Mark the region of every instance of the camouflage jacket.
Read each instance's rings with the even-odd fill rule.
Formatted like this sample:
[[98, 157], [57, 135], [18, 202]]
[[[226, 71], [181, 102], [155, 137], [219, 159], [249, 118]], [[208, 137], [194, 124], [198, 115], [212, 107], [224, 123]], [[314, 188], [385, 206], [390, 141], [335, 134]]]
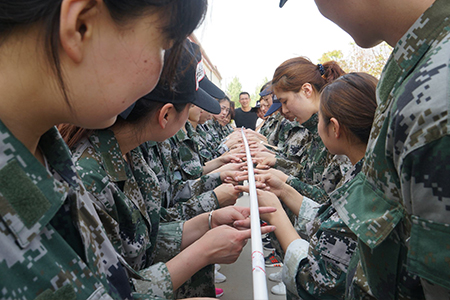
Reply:
[[67, 147], [56, 128], [52, 128], [41, 137], [39, 146], [46, 159], [48, 170], [11, 133], [0, 120], [0, 213], [1, 217], [0, 228], [0, 269], [1, 277], [0, 281], [1, 299], [114, 299], [131, 297], [131, 290], [126, 273], [104, 231], [91, 199], [85, 190], [76, 172]]
[[205, 129], [201, 124], [198, 124], [196, 130], [197, 135], [198, 133], [198, 146], [199, 154], [204, 162], [206, 162], [216, 158], [220, 156], [216, 150], [216, 148], [214, 145], [213, 139], [211, 135]]
[[229, 135], [234, 131], [230, 124], [228, 124], [225, 126], [220, 125], [216, 120], [213, 119], [206, 122], [205, 124], [201, 125], [204, 130], [208, 132], [211, 136], [213, 140], [212, 144], [217, 157], [223, 154], [229, 150], [223, 143]]
[[327, 199], [329, 194], [334, 191], [337, 185], [351, 166], [351, 164], [346, 156], [335, 156], [328, 152], [321, 139], [317, 131], [318, 116], [315, 113], [309, 120], [302, 124], [310, 133], [309, 138], [309, 143], [305, 144], [300, 152], [300, 156], [296, 162], [281, 158], [277, 158], [276, 163], [274, 167], [283, 171], [290, 175], [286, 183], [290, 185], [303, 195], [315, 200], [320, 203], [324, 203]]
[[[144, 270], [145, 278], [150, 282], [146, 282], [147, 294], [168, 299], [174, 298], [170, 275], [165, 265], [157, 262], [166, 262], [179, 253], [181, 244], [182, 232], [182, 223], [178, 222], [160, 224], [160, 202], [158, 181], [144, 159], [139, 147], [132, 150], [127, 156], [128, 163], [123, 157], [118, 143], [112, 131], [108, 130], [95, 131], [87, 138], [82, 139], [73, 149], [73, 158], [81, 178], [87, 190], [94, 198], [94, 203], [109, 237], [118, 253], [124, 258], [128, 265], [136, 271]], [[133, 271], [129, 270], [133, 276]]]
[[[305, 197], [299, 212], [296, 224], [297, 231], [309, 237], [309, 243], [304, 240], [297, 240], [289, 245], [284, 258], [283, 275], [283, 280], [291, 293], [304, 299], [344, 299], [346, 276], [350, 260], [357, 246], [357, 237], [339, 217], [330, 200], [321, 205], [310, 199]], [[345, 178], [340, 185], [350, 181], [360, 172], [362, 165], [362, 160], [345, 174]], [[331, 194], [339, 191], [339, 187]]]
[[283, 120], [287, 120], [278, 112], [277, 112], [273, 114], [269, 116], [269, 117], [261, 128], [260, 133], [266, 137], [269, 144], [276, 146], [278, 146], [279, 137], [280, 129], [282, 128], [282, 124]]
[[[279, 134], [278, 149], [277, 153], [278, 157], [284, 158], [291, 161], [299, 163], [306, 145], [310, 143], [312, 138], [312, 133], [306, 128], [302, 125], [297, 122], [298, 121], [290, 122], [289, 120], [285, 120], [285, 123], [283, 120]], [[289, 173], [289, 170], [282, 170], [288, 173]]]
[[398, 42], [383, 71], [377, 90], [378, 105], [362, 171], [346, 189], [347, 193], [335, 204], [339, 214], [346, 223], [359, 237], [360, 258], [348, 297], [358, 298], [360, 289], [364, 289], [359, 283], [358, 274], [364, 273], [371, 291], [378, 299], [423, 298], [419, 281], [411, 273], [425, 280], [420, 280], [426, 287], [426, 296], [441, 291], [445, 296], [439, 295], [434, 298], [448, 299], [450, 287], [450, 186], [448, 182], [450, 165], [449, 108], [450, 6], [446, 0], [437, 0], [414, 24]]
[[161, 142], [148, 142], [141, 146], [144, 152], [144, 156], [148, 164], [155, 173], [159, 182], [161, 189], [161, 198], [162, 208], [161, 217], [165, 222], [177, 220], [186, 220], [207, 211], [218, 208], [219, 205], [213, 189], [221, 183], [220, 174], [216, 173], [202, 176], [198, 179], [194, 180], [184, 180], [177, 164], [172, 152], [173, 147], [168, 140]]
[[172, 155], [174, 159], [174, 164], [178, 166], [178, 171], [182, 173], [181, 177], [185, 180], [197, 179], [201, 177], [203, 172], [203, 162], [201, 156], [199, 155], [198, 140], [198, 136], [193, 137], [195, 131], [190, 122], [188, 120], [185, 125], [186, 133], [181, 129], [173, 136], [169, 139], [172, 149]]

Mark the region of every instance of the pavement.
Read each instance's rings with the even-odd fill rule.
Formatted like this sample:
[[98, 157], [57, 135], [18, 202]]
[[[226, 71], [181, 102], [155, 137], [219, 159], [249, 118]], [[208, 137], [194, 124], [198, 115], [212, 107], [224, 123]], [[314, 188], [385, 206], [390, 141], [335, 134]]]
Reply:
[[[222, 264], [219, 272], [225, 275], [227, 278], [226, 282], [216, 284], [216, 287], [224, 289], [224, 295], [218, 298], [222, 300], [253, 300], [252, 264], [251, 259], [251, 243], [249, 240], [237, 261], [235, 263], [228, 265]], [[267, 284], [269, 300], [282, 300], [287, 299], [285, 295], [281, 296], [272, 294], [269, 289], [278, 283], [270, 281], [267, 277]], [[244, 193], [244, 196], [240, 197], [235, 205], [242, 206], [249, 206], [249, 199], [248, 195]], [[276, 273], [282, 269], [279, 267], [272, 267], [270, 268], [266, 268], [266, 278], [270, 273]], [[271, 252], [264, 250], [265, 257]]]

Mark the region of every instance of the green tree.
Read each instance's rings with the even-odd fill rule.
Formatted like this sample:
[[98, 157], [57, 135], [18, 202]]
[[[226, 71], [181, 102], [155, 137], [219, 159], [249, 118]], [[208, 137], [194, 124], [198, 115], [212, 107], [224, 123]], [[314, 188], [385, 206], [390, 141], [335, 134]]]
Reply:
[[330, 61], [336, 61], [341, 67], [341, 68], [347, 72], [348, 69], [347, 62], [344, 57], [344, 55], [342, 51], [340, 50], [335, 50], [328, 52], [324, 53], [320, 59], [319, 58], [319, 63], [323, 64], [324, 63]]
[[342, 68], [345, 72], [366, 72], [378, 78], [380, 77], [382, 70], [392, 50], [390, 46], [385, 43], [383, 43], [375, 47], [368, 49], [364, 49], [353, 43], [349, 54], [345, 56], [341, 50], [334, 50], [323, 54], [319, 60], [320, 64], [332, 60], [336, 61]]
[[235, 76], [232, 81], [228, 84], [226, 91], [231, 101], [233, 101], [235, 104], [235, 108], [241, 107], [240, 106], [239, 99], [239, 95], [242, 90], [242, 85], [240, 82], [239, 78]]
[[378, 78], [380, 77], [382, 70], [388, 59], [392, 51], [392, 47], [390, 47], [387, 43], [383, 43], [375, 47], [368, 49], [364, 49], [360, 47], [355, 44], [352, 44], [352, 49], [349, 56], [347, 60], [348, 64], [348, 70], [351, 72], [365, 72], [370, 74]]

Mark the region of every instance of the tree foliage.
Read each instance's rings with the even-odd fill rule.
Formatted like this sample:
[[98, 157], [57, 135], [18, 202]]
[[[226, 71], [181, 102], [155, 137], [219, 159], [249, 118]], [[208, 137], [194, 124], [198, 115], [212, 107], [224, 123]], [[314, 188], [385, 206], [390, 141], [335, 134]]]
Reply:
[[240, 106], [239, 99], [239, 95], [242, 90], [242, 85], [238, 77], [235, 76], [232, 81], [228, 84], [226, 91], [227, 95], [231, 98], [229, 99], [235, 103], [235, 108], [241, 107]]
[[368, 49], [364, 49], [352, 43], [352, 48], [350, 52], [347, 56], [344, 56], [341, 50], [335, 50], [323, 54], [319, 61], [321, 63], [332, 60], [336, 61], [346, 72], [366, 72], [378, 78], [380, 77], [382, 70], [389, 56], [392, 51], [392, 47], [391, 47], [385, 43], [383, 43], [375, 47]]

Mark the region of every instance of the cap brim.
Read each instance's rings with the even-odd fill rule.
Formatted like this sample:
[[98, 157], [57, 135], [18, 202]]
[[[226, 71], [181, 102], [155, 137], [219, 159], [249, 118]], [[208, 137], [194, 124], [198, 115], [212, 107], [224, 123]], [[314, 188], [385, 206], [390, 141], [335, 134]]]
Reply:
[[213, 114], [218, 114], [221, 112], [221, 108], [219, 102], [212, 97], [200, 87], [196, 93], [196, 95], [195, 99], [192, 103], [197, 106], [208, 112], [212, 113]]
[[123, 118], [125, 120], [127, 119], [131, 112], [134, 108], [136, 104], [136, 102], [135, 102], [130, 106], [126, 109], [126, 110], [119, 114], [119, 116]]
[[272, 90], [269, 88], [264, 89], [261, 93], [260, 91], [259, 95], [262, 97], [267, 96], [267, 95], [272, 94]]
[[222, 99], [226, 96], [224, 92], [208, 79], [207, 76], [203, 76], [205, 77], [199, 82], [199, 86], [207, 93], [213, 97], [218, 99]]
[[280, 2], [279, 7], [282, 8], [287, 1], [288, 0], [280, 0]]
[[270, 115], [272, 114], [281, 108], [282, 104], [278, 102], [274, 102], [270, 107], [266, 114], [264, 115], [265, 117]]

